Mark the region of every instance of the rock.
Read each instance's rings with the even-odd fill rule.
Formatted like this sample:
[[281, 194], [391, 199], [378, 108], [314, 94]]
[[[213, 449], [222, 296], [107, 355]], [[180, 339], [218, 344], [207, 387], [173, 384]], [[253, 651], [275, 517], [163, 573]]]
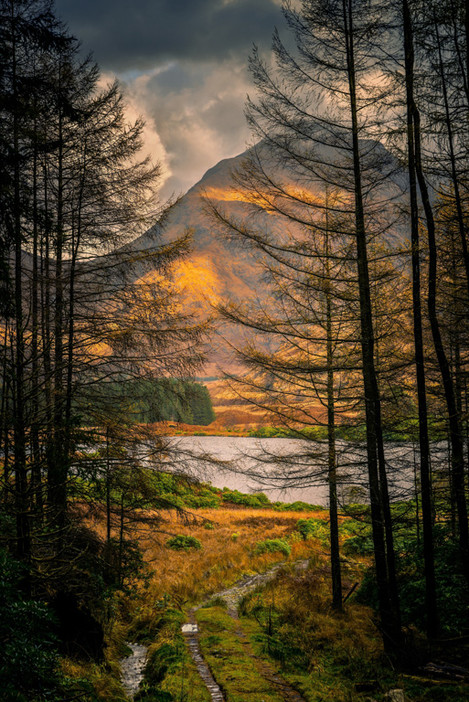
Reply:
[[181, 629], [182, 633], [196, 633], [198, 632], [198, 628], [197, 624], [185, 623], [187, 624], [182, 625]]
[[405, 702], [405, 695], [404, 690], [400, 689], [393, 689], [395, 690], [391, 690], [385, 695], [385, 699], [389, 702]]

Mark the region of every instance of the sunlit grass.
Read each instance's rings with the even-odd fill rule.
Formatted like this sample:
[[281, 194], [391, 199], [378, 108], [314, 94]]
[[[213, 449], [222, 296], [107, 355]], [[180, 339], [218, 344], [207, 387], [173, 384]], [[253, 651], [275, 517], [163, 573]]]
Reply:
[[[310, 512], [280, 513], [266, 509], [222, 509], [197, 510], [197, 521], [184, 523], [174, 514], [168, 516], [164, 528], [165, 532], [195, 537], [202, 543], [202, 550], [193, 552], [189, 551], [179, 552], [169, 551], [165, 545], [167, 534], [142, 534], [141, 541], [146, 559], [155, 573], [149, 588], [150, 597], [161, 598], [166, 594], [171, 596], [181, 604], [194, 604], [232, 584], [245, 574], [265, 571], [277, 562], [285, 560], [285, 556], [279, 552], [255, 553], [256, 544], [267, 539], [280, 539], [292, 536], [298, 519], [312, 517], [325, 518], [326, 512]], [[289, 560], [303, 559], [323, 550], [317, 541], [304, 541], [295, 537], [290, 539], [291, 553]], [[214, 528], [205, 528], [207, 523]]]

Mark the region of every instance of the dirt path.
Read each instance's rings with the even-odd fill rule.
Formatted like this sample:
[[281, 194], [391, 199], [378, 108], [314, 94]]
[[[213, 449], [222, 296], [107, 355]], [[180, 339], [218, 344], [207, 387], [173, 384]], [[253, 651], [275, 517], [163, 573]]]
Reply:
[[[271, 581], [284, 564], [280, 563], [264, 573], [243, 578], [232, 587], [215, 594], [209, 599], [218, 598], [223, 599], [227, 605], [227, 612], [236, 622], [235, 632], [247, 654], [254, 663], [261, 676], [277, 691], [285, 702], [305, 702], [304, 698], [287, 683], [284, 679], [268, 661], [256, 655], [253, 651], [248, 638], [244, 632], [238, 617], [237, 607], [242, 598], [257, 587]], [[189, 621], [183, 628], [183, 632], [186, 638], [190, 652], [200, 675], [210, 693], [212, 702], [225, 702], [225, 696], [213, 677], [209, 668], [202, 655], [199, 644], [199, 634], [193, 613], [205, 605], [205, 602], [189, 611]], [[305, 570], [309, 561], [299, 561], [294, 566], [299, 570]]]
[[225, 698], [220, 688], [213, 677], [209, 667], [205, 661], [200, 650], [198, 638], [198, 631], [193, 609], [189, 613], [189, 622], [183, 626], [183, 634], [185, 638], [192, 658], [200, 676], [210, 693], [212, 702], [225, 702]]

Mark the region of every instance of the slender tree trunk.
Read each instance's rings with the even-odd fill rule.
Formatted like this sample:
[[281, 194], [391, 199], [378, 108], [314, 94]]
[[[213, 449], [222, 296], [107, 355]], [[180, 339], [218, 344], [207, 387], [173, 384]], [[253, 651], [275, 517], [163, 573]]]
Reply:
[[122, 585], [123, 579], [122, 575], [123, 565], [123, 554], [124, 534], [125, 512], [124, 505], [125, 501], [124, 490], [121, 495], [120, 508], [120, 521], [119, 534], [118, 557], [118, 581], [119, 585]]
[[410, 203], [412, 263], [413, 323], [418, 406], [420, 475], [422, 502], [422, 518], [426, 588], [425, 593], [427, 631], [428, 637], [434, 637], [438, 631], [438, 622], [434, 554], [432, 504], [432, 492], [429, 457], [430, 453], [428, 427], [424, 351], [422, 325], [419, 226], [419, 220], [415, 163], [414, 129], [412, 107], [414, 100], [414, 60], [412, 23], [407, 0], [403, 0], [403, 24], [405, 59], [406, 94], [407, 114], [407, 145]]
[[328, 423], [328, 473], [331, 561], [332, 587], [332, 605], [335, 610], [342, 611], [342, 591], [339, 536], [337, 492], [337, 484], [335, 430], [335, 411], [333, 355], [332, 320], [331, 277], [330, 269], [328, 196], [326, 187], [326, 221], [325, 244], [326, 288], [326, 326], [327, 348], [326, 352], [327, 374], [327, 401]]
[[39, 411], [39, 397], [40, 393], [39, 380], [39, 319], [38, 298], [39, 294], [38, 267], [38, 188], [37, 177], [38, 165], [37, 128], [35, 124], [34, 133], [33, 178], [33, 256], [32, 289], [31, 361], [32, 367], [31, 376], [31, 410], [32, 414], [31, 423], [32, 469], [31, 478], [35, 504], [35, 516], [39, 523], [42, 523], [43, 507], [41, 465], [39, 431], [40, 424]]
[[436, 296], [437, 286], [437, 253], [435, 225], [432, 207], [423, 170], [421, 154], [420, 115], [414, 102], [413, 107], [414, 133], [415, 137], [415, 164], [418, 183], [426, 220], [428, 236], [429, 252], [428, 312], [434, 345], [444, 389], [448, 414], [449, 430], [451, 449], [451, 470], [452, 480], [457, 509], [459, 542], [462, 565], [466, 579], [469, 583], [469, 545], [468, 522], [465, 489], [464, 462], [464, 449], [460, 418], [458, 414], [454, 388], [449, 364], [443, 344], [437, 312]]
[[111, 539], [111, 473], [109, 451], [109, 430], [110, 429], [106, 428], [106, 477], [105, 475], [106, 483], [105, 482], [106, 490], [106, 537], [108, 545]]
[[388, 572], [390, 562], [387, 551], [392, 548], [392, 544], [387, 543], [384, 529], [385, 519], [384, 510], [390, 506], [383, 504], [383, 482], [385, 474], [379, 472], [378, 456], [381, 451], [378, 442], [382, 442], [382, 434], [380, 424], [380, 400], [375, 368], [374, 341], [366, 234], [363, 202], [361, 169], [359, 145], [352, 12], [351, 0], [343, 0], [344, 25], [346, 40], [348, 78], [352, 127], [353, 164], [355, 192], [355, 217], [358, 277], [360, 305], [361, 341], [365, 400], [367, 457], [375, 563], [381, 623], [385, 648], [394, 654], [398, 649], [401, 637], [399, 612], [393, 597], [391, 582], [396, 575]]
[[469, 254], [463, 210], [459, 184], [459, 180], [456, 167], [456, 157], [454, 147], [454, 138], [449, 106], [449, 102], [443, 62], [441, 44], [438, 25], [435, 19], [435, 34], [438, 52], [438, 59], [445, 112], [445, 124], [447, 132], [451, 171], [451, 176], [454, 192], [454, 200], [456, 207], [457, 221], [461, 242], [466, 278], [466, 286], [469, 295]]
[[66, 491], [67, 469], [64, 448], [65, 433], [64, 428], [64, 346], [63, 342], [64, 326], [64, 287], [63, 282], [64, 227], [63, 212], [64, 205], [63, 172], [64, 145], [63, 140], [63, 116], [60, 112], [58, 119], [57, 205], [57, 217], [55, 237], [55, 262], [54, 289], [55, 293], [54, 340], [54, 363], [53, 382], [54, 386], [53, 407], [53, 443], [52, 460], [49, 466], [48, 483], [49, 499], [52, 510], [52, 516], [60, 530], [64, 527], [66, 508]]
[[9, 320], [6, 318], [5, 323], [3, 352], [2, 373], [2, 387], [0, 433], [0, 445], [3, 451], [4, 460], [3, 463], [3, 492], [2, 496], [4, 505], [8, 503], [11, 488], [10, 483], [9, 455], [10, 422], [11, 416], [11, 400], [10, 381], [8, 369], [9, 335]]
[[44, 212], [45, 224], [43, 236], [41, 242], [41, 316], [42, 352], [43, 360], [45, 409], [46, 448], [49, 464], [52, 451], [53, 414], [52, 401], [52, 371], [51, 348], [51, 321], [50, 317], [51, 297], [50, 246], [50, 225], [47, 160], [45, 161], [43, 170], [44, 186]]
[[469, 4], [466, 0], [463, 4], [464, 10], [464, 20], [465, 42], [465, 49], [466, 47], [465, 56], [465, 85], [469, 104], [469, 86], [468, 82], [469, 76]]
[[[17, 556], [29, 566], [31, 556], [28, 482], [26, 456], [25, 391], [24, 378], [25, 358], [23, 303], [22, 256], [21, 199], [21, 185], [19, 131], [20, 110], [16, 70], [17, 72], [16, 21], [14, 3], [11, 3], [12, 51], [13, 117], [13, 149], [14, 169], [13, 178], [14, 188], [13, 215], [15, 263], [14, 303], [15, 317], [15, 330], [14, 387], [15, 395], [14, 418], [14, 459]], [[24, 589], [29, 590], [29, 579], [26, 580]]]

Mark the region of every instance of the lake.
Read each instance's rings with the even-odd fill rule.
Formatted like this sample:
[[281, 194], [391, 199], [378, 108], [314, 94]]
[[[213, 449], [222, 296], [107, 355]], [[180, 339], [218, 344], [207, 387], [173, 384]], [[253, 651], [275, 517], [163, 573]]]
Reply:
[[[279, 438], [261, 439], [246, 437], [205, 436], [171, 437], [172, 448], [176, 451], [173, 467], [220, 488], [226, 487], [247, 493], [262, 491], [273, 501], [293, 502], [298, 500], [323, 506], [328, 506], [327, 467], [327, 446], [316, 442]], [[366, 501], [367, 489], [367, 475], [365, 447], [338, 440], [337, 445], [339, 488], [339, 500], [344, 503]], [[415, 482], [415, 470], [418, 465], [418, 450], [411, 444], [389, 443], [385, 447], [388, 477], [391, 497], [395, 500], [407, 498], [413, 494]], [[442, 469], [447, 463], [447, 448], [445, 443], [435, 443], [432, 448], [432, 463]]]

